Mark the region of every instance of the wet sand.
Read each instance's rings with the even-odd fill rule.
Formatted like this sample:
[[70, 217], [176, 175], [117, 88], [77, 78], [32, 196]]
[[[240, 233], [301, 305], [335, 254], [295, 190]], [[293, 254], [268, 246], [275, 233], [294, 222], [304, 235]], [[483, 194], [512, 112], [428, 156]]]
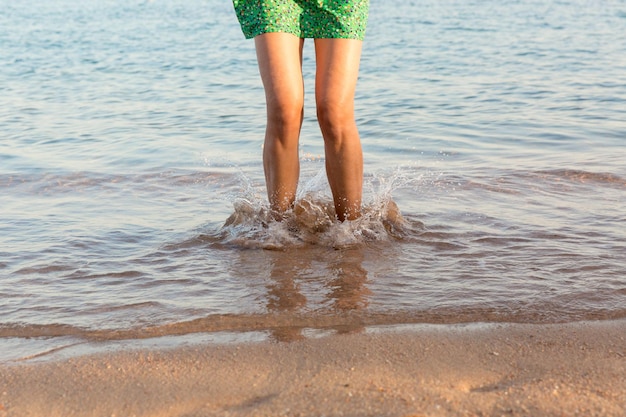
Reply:
[[407, 330], [370, 331], [287, 342], [267, 342], [198, 345], [166, 350], [144, 349], [76, 357], [42, 363], [16, 363], [0, 365], [0, 416], [119, 416], [411, 416], [626, 416], [626, 320], [546, 325], [433, 326]]

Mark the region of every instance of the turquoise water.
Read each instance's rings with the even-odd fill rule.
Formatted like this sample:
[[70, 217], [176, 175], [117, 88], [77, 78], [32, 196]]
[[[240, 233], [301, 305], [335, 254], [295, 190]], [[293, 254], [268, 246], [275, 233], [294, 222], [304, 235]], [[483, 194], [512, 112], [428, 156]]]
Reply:
[[[278, 340], [292, 340], [319, 331], [357, 331], [370, 324], [497, 322], [553, 322], [626, 318], [626, 1], [372, 1], [357, 96], [357, 114], [365, 158], [365, 218], [354, 224], [336, 224], [324, 213], [330, 194], [324, 173], [323, 147], [314, 116], [312, 41], [305, 43], [306, 108], [301, 143], [302, 172], [299, 197], [309, 208], [281, 224], [267, 220], [261, 156], [265, 105], [252, 42], [243, 39], [229, 1], [180, 0], [75, 2], [26, 0], [19, 2], [0, 1], [0, 298], [0, 359], [18, 359], [81, 342], [132, 341], [158, 336], [180, 337], [218, 332], [260, 332]], [[234, 212], [237, 222], [223, 226]], [[403, 217], [393, 216], [395, 203]]]

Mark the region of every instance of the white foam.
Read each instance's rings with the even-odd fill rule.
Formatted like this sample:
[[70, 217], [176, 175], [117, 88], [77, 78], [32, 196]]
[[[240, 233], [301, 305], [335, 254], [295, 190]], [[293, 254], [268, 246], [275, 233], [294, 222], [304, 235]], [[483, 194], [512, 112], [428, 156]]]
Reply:
[[234, 211], [224, 224], [221, 233], [223, 243], [246, 247], [255, 247], [269, 249], [276, 249], [304, 245], [319, 245], [331, 247], [343, 247], [357, 245], [372, 241], [380, 241], [403, 237], [408, 229], [408, 224], [401, 214], [399, 208], [392, 198], [392, 191], [403, 182], [401, 177], [397, 175], [388, 180], [378, 179], [378, 191], [372, 181], [368, 185], [372, 198], [363, 205], [361, 218], [355, 220], [342, 222], [337, 220], [332, 200], [328, 192], [324, 173], [322, 169], [319, 173], [303, 184], [292, 209], [284, 213], [276, 213], [271, 211], [265, 198], [259, 196], [245, 179], [242, 194], [233, 200]]

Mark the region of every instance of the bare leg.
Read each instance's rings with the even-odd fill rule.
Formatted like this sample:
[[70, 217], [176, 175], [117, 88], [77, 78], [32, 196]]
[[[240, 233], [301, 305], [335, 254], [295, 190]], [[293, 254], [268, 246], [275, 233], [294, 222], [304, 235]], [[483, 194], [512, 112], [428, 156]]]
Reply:
[[302, 75], [302, 50], [304, 40], [290, 34], [282, 33], [266, 33], [255, 38], [255, 43], [259, 68], [265, 90], [267, 110], [267, 123], [263, 153], [264, 166], [268, 196], [272, 209], [281, 212], [289, 209], [293, 204], [295, 197], [299, 175], [299, 165], [298, 144], [303, 115], [304, 91]]
[[362, 43], [358, 40], [346, 39], [315, 39], [316, 61], [316, 99], [318, 120], [324, 138], [327, 174], [332, 192], [336, 213], [339, 220], [352, 220], [360, 217], [363, 180], [363, 160], [360, 140], [354, 117], [354, 96], [357, 82]]

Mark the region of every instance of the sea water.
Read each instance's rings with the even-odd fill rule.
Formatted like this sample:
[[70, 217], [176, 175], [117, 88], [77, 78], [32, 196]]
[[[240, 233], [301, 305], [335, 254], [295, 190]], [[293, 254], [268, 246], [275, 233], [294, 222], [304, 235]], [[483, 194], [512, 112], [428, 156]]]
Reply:
[[49, 356], [66, 347], [123, 342], [132, 347], [153, 339], [180, 341], [223, 334], [290, 340], [335, 332], [352, 332], [378, 325], [503, 322], [545, 323], [626, 318], [626, 1], [563, 0], [372, 0], [355, 106], [365, 158], [364, 216], [356, 222], [338, 223], [334, 219], [324, 167], [323, 145], [315, 117], [313, 87], [315, 64], [312, 40], [305, 43], [303, 68], [306, 92], [305, 116], [300, 145], [301, 173], [297, 208], [278, 223], [269, 215], [261, 160], [266, 108], [252, 41], [243, 38], [229, 0], [177, 0], [76, 2], [68, 0], [1, 1], [0, 13], [0, 361]]

